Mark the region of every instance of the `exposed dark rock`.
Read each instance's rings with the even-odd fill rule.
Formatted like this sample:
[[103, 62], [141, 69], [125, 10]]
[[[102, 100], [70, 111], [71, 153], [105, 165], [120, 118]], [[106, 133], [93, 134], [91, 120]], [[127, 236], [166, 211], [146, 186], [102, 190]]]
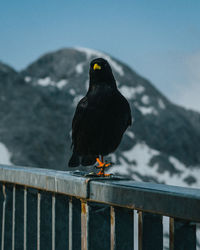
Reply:
[[184, 179], [185, 183], [187, 183], [189, 185], [193, 184], [197, 182], [196, 178], [193, 176], [190, 175]]

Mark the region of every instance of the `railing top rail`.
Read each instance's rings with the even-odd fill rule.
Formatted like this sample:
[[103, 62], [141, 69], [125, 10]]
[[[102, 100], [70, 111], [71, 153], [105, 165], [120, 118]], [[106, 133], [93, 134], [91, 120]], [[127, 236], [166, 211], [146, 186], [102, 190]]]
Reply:
[[62, 193], [68, 195], [80, 198], [112, 205], [125, 207], [169, 216], [178, 218], [200, 222], [200, 189], [187, 188], [160, 184], [138, 182], [131, 180], [126, 180], [122, 178], [111, 178], [109, 179], [93, 177], [84, 177], [84, 174], [80, 172], [71, 172], [51, 170], [47, 169], [12, 166], [0, 165], [0, 181], [27, 186], [52, 192]]

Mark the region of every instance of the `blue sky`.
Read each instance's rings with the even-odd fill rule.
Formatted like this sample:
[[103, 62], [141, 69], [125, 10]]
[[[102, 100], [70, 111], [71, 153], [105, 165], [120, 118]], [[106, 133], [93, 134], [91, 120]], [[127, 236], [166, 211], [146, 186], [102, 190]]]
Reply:
[[107, 52], [117, 58], [128, 64], [139, 73], [148, 79], [166, 95], [171, 100], [177, 103], [200, 111], [200, 103], [198, 94], [200, 90], [200, 0], [150, 0], [114, 1], [92, 1], [42, 0], [19, 0], [21, 1], [1, 0], [0, 5], [0, 60], [11, 65], [18, 70], [22, 69], [46, 52], [56, 50], [60, 48], [78, 46], [91, 48]]

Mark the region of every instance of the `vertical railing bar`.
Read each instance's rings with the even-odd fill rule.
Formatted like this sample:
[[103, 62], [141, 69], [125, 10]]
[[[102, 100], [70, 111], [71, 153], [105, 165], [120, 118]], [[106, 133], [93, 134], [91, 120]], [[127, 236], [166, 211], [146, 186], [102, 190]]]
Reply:
[[73, 250], [72, 247], [73, 247], [72, 232], [73, 228], [72, 227], [73, 221], [72, 223], [73, 217], [72, 219], [73, 212], [73, 208], [72, 197], [70, 197], [69, 202], [69, 250]]
[[52, 198], [52, 250], [55, 250], [55, 201], [56, 203], [55, 197], [55, 193], [53, 193]]
[[162, 219], [163, 225], [163, 248], [166, 248], [171, 249], [169, 248], [170, 246], [170, 217], [165, 216], [164, 215]]
[[111, 230], [110, 228], [111, 232], [110, 238], [111, 242], [111, 250], [114, 250], [115, 248], [115, 210], [113, 206], [111, 206], [110, 209], [110, 214], [111, 224], [110, 222], [111, 226]]
[[174, 250], [174, 218], [171, 218], [170, 216], [169, 227], [169, 232], [170, 242], [169, 240], [170, 244], [169, 242], [169, 248], [170, 250]]
[[2, 187], [3, 195], [4, 199], [3, 204], [2, 219], [2, 235], [1, 239], [2, 237], [1, 246], [1, 250], [4, 250], [4, 243], [5, 227], [5, 216], [6, 200], [6, 195], [5, 184], [3, 184]]
[[82, 200], [81, 203], [81, 250], [87, 250], [88, 248], [88, 221], [89, 217], [88, 208], [87, 202]]
[[27, 189], [28, 188], [24, 187], [24, 250], [28, 249], [27, 248]]
[[37, 194], [37, 250], [40, 250], [40, 213], [41, 199], [41, 195], [39, 191]]
[[199, 233], [199, 223], [197, 222], [192, 222], [195, 223], [196, 227], [196, 231], [195, 235], [196, 241], [196, 249], [200, 250], [198, 249], [200, 249], [200, 241], [199, 243], [200, 237], [198, 237]]
[[12, 250], [16, 249], [15, 248], [15, 200], [16, 194], [15, 196], [16, 192], [16, 187], [14, 184], [13, 189], [13, 197], [12, 212]]
[[138, 221], [139, 223], [138, 218], [138, 212], [139, 211], [135, 210], [133, 211], [134, 215], [133, 221], [134, 223], [133, 227], [134, 227], [133, 233], [134, 245], [134, 249], [138, 249], [139, 244], [138, 243], [138, 239], [139, 235], [138, 237], [139, 234], [138, 229], [139, 225]]
[[138, 249], [141, 250], [142, 250], [142, 212], [140, 211], [138, 211]]

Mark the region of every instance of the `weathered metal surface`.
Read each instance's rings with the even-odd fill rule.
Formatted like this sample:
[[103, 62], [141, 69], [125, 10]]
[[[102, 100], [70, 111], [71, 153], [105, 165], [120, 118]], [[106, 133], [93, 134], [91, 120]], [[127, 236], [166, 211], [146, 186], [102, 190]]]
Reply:
[[40, 193], [41, 195], [40, 214], [40, 248], [41, 250], [46, 249], [52, 249], [52, 194], [48, 192], [41, 191]]
[[34, 188], [41, 189], [48, 191], [62, 193], [67, 195], [78, 196], [76, 197], [87, 198], [87, 185], [86, 180], [78, 171], [77, 174], [73, 174], [72, 172], [60, 171], [46, 169], [34, 168], [14, 166], [6, 166], [0, 165], [0, 181], [5, 182], [13, 183], [23, 185]]
[[55, 197], [55, 249], [58, 250], [68, 250], [69, 242], [69, 199], [68, 197], [64, 195], [56, 194]]
[[111, 250], [127, 250], [125, 249], [133, 250], [134, 244], [133, 246], [134, 233], [133, 214], [133, 210], [124, 208], [116, 207], [111, 206], [111, 212], [110, 210], [111, 216]]
[[[161, 220], [159, 214], [186, 220], [200, 222], [200, 189], [194, 189], [149, 183], [144, 183], [116, 178], [106, 178], [84, 177], [84, 173], [78, 172], [74, 173], [42, 169], [4, 166], [0, 166], [0, 227], [1, 231], [0, 236], [1, 249], [15, 249], [19, 244], [19, 249], [24, 243], [24, 250], [63, 249], [106, 249], [123, 249], [122, 242], [126, 242], [132, 246], [132, 242], [126, 240], [125, 237], [131, 238], [133, 228], [129, 219], [130, 214], [126, 212], [135, 209], [143, 212], [140, 216], [140, 239], [142, 239], [139, 249], [147, 249], [145, 243], [151, 244], [151, 240], [155, 238], [157, 243], [160, 246], [152, 249], [161, 249]], [[196, 241], [194, 225], [182, 223], [176, 221], [170, 224], [171, 228], [171, 249], [179, 243], [179, 239], [181, 234], [185, 235], [186, 242], [182, 249], [187, 249], [189, 243], [193, 247]], [[150, 212], [156, 214], [154, 217], [145, 212]], [[129, 228], [125, 234], [123, 228]], [[110, 214], [110, 205], [116, 208], [112, 208]], [[63, 229], [59, 234], [59, 227]], [[125, 249], [132, 249], [128, 245]], [[69, 201], [69, 207], [67, 196], [70, 196]], [[61, 217], [59, 211], [63, 211]], [[154, 235], [159, 235], [158, 239]], [[81, 205], [80, 198], [82, 202], [82, 210]], [[191, 250], [196, 249], [190, 247]], [[174, 250], [179, 249], [175, 247]]]
[[20, 186], [16, 186], [15, 189], [15, 219], [13, 219], [14, 223], [14, 247], [15, 245], [14, 249], [24, 249], [24, 188]]
[[196, 221], [200, 221], [200, 189], [194, 189], [172, 186], [158, 184], [148, 183], [142, 183], [131, 181], [120, 181], [94, 181], [90, 182], [90, 201], [101, 202], [116, 206], [120, 206], [153, 213], [158, 214], [185, 219]]
[[139, 235], [139, 240], [138, 238], [139, 246], [139, 250], [151, 250], [149, 249], [158, 250], [162, 250], [163, 248], [163, 233], [162, 216], [143, 212], [139, 212], [139, 229], [138, 227]]
[[36, 250], [37, 248], [37, 195], [38, 191], [35, 189], [29, 188], [27, 190], [27, 210], [26, 208], [27, 213], [26, 236], [26, 242], [27, 250]]
[[28, 168], [18, 167], [0, 166], [0, 181], [5, 181], [35, 187], [39, 189], [44, 189], [50, 191], [61, 193], [72, 196], [76, 196], [82, 198], [87, 198], [93, 201], [101, 202], [117, 206], [121, 206], [150, 212], [162, 214], [167, 216], [174, 217], [196, 221], [200, 221], [199, 211], [200, 209], [200, 194], [199, 189], [194, 189], [172, 186], [149, 183], [144, 183], [127, 180], [104, 180], [96, 178], [89, 179], [84, 177], [82, 173], [72, 174], [71, 172], [57, 171], [44, 169]]
[[88, 250], [98, 249], [99, 250], [110, 250], [110, 207], [107, 205], [97, 203], [89, 202], [87, 203], [88, 209], [88, 219], [87, 223], [88, 241]]
[[12, 249], [12, 223], [13, 205], [13, 186], [9, 185], [6, 185], [5, 188], [4, 196], [5, 206], [5, 222], [4, 239], [4, 248], [2, 249]]
[[174, 217], [196, 221], [200, 221], [199, 211], [200, 209], [200, 194], [199, 189], [194, 189], [172, 186], [149, 183], [144, 183], [127, 180], [110, 180], [108, 179], [104, 180], [97, 178], [85, 178], [82, 173], [73, 174], [70, 172], [58, 171], [42, 169], [17, 167], [0, 166], [0, 181], [5, 181], [22, 184], [29, 186], [34, 186], [39, 189], [46, 189], [46, 190], [89, 199], [93, 201], [101, 202], [117, 206], [121, 206], [150, 212], [162, 214], [167, 216]]
[[196, 250], [196, 224], [188, 221], [179, 220], [172, 218], [170, 218], [170, 250]]
[[84, 201], [82, 201], [81, 204], [81, 250], [88, 250], [88, 206], [86, 202]]

